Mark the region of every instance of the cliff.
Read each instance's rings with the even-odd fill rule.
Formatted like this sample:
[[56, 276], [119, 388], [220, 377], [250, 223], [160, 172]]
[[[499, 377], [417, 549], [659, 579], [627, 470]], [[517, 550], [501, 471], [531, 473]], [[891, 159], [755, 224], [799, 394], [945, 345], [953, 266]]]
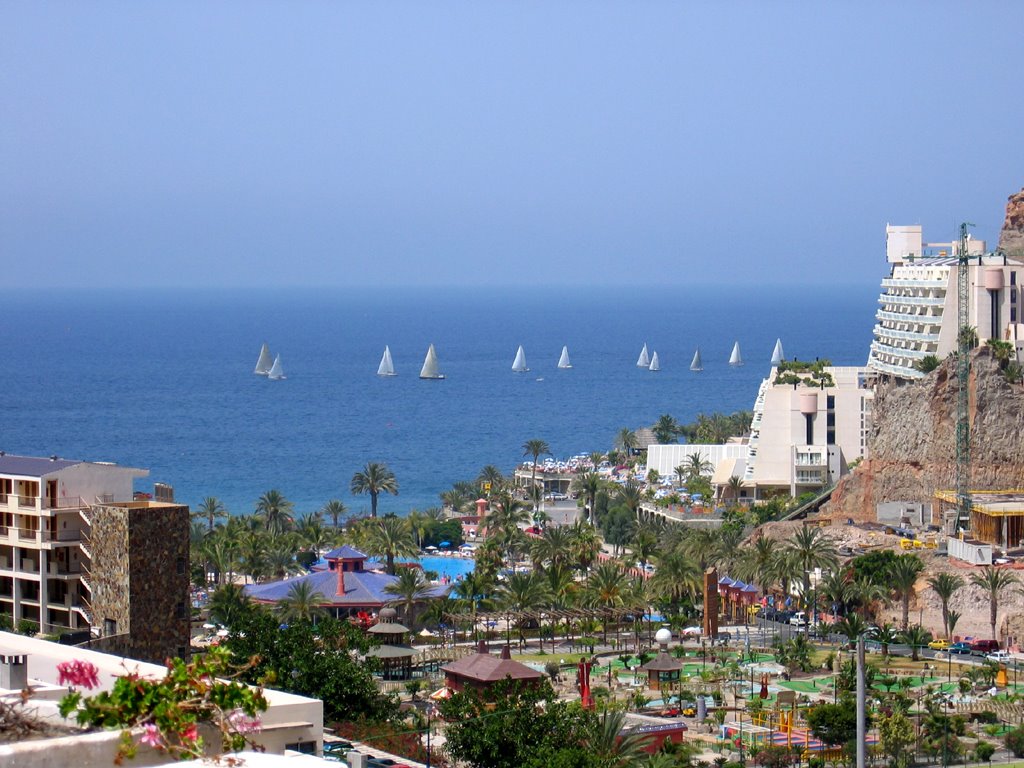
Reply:
[[[839, 483], [823, 514], [860, 521], [876, 520], [875, 504], [884, 501], [932, 501], [935, 490], [956, 488], [955, 443], [957, 392], [955, 362], [951, 357], [926, 377], [916, 382], [881, 385], [875, 396], [872, 428], [868, 439], [869, 457]], [[989, 350], [983, 346], [974, 353], [970, 383], [971, 488], [1021, 488], [1024, 484], [1024, 387], [1009, 384]]]
[[1024, 187], [1020, 192], [1009, 196], [1006, 211], [1006, 216], [999, 240], [999, 248], [1005, 252], [1008, 257], [1024, 258]]

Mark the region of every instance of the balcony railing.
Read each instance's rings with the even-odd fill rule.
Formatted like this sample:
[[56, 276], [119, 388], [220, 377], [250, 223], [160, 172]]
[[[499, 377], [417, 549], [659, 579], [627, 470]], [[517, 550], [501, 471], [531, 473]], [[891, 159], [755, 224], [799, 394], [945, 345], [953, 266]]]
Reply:
[[38, 507], [39, 496], [18, 495], [18, 506], [22, 508], [30, 508], [34, 509]]
[[42, 542], [75, 542], [80, 540], [81, 536], [81, 530], [76, 528], [72, 529], [60, 529], [55, 532], [44, 528], [42, 534]]
[[84, 500], [79, 496], [62, 496], [55, 499], [49, 498], [46, 500], [48, 509], [66, 509], [71, 510], [81, 508], [86, 506]]
[[18, 528], [18, 536], [19, 540], [30, 541], [36, 541], [37, 539], [38, 530], [32, 529], [26, 529]]

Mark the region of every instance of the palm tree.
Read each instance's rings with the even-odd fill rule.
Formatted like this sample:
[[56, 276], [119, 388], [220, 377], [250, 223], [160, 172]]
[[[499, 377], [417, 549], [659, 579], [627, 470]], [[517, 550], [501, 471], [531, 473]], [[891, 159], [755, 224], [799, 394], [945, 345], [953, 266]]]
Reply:
[[572, 489], [586, 499], [586, 507], [588, 511], [588, 522], [595, 523], [593, 518], [597, 495], [604, 486], [604, 482], [599, 474], [595, 471], [588, 471], [579, 474], [572, 480]]
[[797, 530], [788, 549], [793, 559], [793, 565], [799, 570], [802, 583], [802, 590], [801, 595], [805, 601], [809, 598], [811, 585], [810, 581], [811, 573], [816, 569], [833, 569], [839, 564], [834, 542], [822, 533], [821, 528], [805, 526]]
[[735, 504], [739, 502], [743, 487], [743, 479], [736, 475], [731, 475], [725, 487], [730, 499]]
[[919, 625], [914, 625], [903, 632], [901, 636], [902, 641], [911, 647], [912, 654], [911, 661], [919, 661], [919, 653], [922, 648], [926, 647], [930, 639], [930, 635], [924, 628]]
[[278, 601], [277, 606], [281, 617], [286, 623], [303, 622], [315, 623], [315, 619], [327, 614], [323, 606], [325, 599], [307, 580], [297, 580], [291, 587], [286, 597]]
[[487, 487], [486, 492], [488, 496], [492, 493], [500, 489], [505, 483], [505, 478], [500, 469], [493, 465], [486, 465], [481, 470], [477, 479], [478, 483], [482, 486]]
[[383, 492], [398, 496], [398, 484], [393, 472], [383, 462], [368, 462], [362, 470], [354, 474], [351, 481], [350, 489], [353, 494], [369, 494], [371, 499], [371, 517], [377, 518], [378, 496]]
[[674, 442], [678, 434], [678, 425], [673, 417], [668, 414], [662, 414], [654, 425], [652, 430], [656, 439], [659, 444], [668, 444]]
[[433, 587], [419, 568], [404, 568], [397, 575], [397, 580], [383, 588], [388, 595], [394, 595], [395, 599], [389, 602], [402, 607], [406, 622], [412, 627], [414, 616], [414, 610], [416, 605], [425, 601], [431, 597]]
[[550, 455], [550, 447], [546, 441], [539, 439], [526, 440], [522, 447], [524, 452], [523, 456], [532, 456], [531, 489], [536, 487], [536, 479], [537, 461], [541, 455]]
[[623, 733], [626, 722], [626, 713], [622, 711], [613, 711], [605, 710], [597, 720], [585, 742], [587, 750], [598, 757], [600, 764], [618, 768], [627, 768], [640, 765], [647, 756], [646, 749], [651, 738], [649, 734], [628, 731]]
[[547, 562], [551, 568], [565, 568], [570, 565], [572, 553], [571, 544], [571, 529], [559, 526], [546, 528], [540, 538], [534, 540], [531, 544], [531, 553], [533, 561], [536, 567], [540, 567]]
[[520, 526], [530, 521], [530, 514], [523, 503], [518, 500], [508, 489], [503, 489], [493, 502], [485, 519], [485, 523], [488, 537], [494, 536], [496, 541], [503, 551], [508, 551], [515, 538]]
[[290, 536], [286, 537], [282, 536], [271, 539], [267, 546], [259, 574], [275, 580], [282, 580], [291, 575], [300, 573], [304, 570], [295, 559], [295, 544]]
[[263, 494], [257, 502], [255, 511], [265, 526], [268, 532], [275, 535], [287, 531], [293, 525], [291, 516], [293, 505], [278, 490], [272, 489]]
[[418, 548], [422, 548], [423, 544], [423, 538], [429, 530], [432, 524], [429, 518], [424, 514], [413, 508], [407, 515], [406, 519], [415, 540]]
[[[601, 563], [595, 568], [591, 570], [586, 583], [587, 599], [590, 604], [596, 607], [602, 608], [610, 612], [622, 605], [625, 593], [628, 587], [628, 579], [620, 566], [615, 563], [607, 561]], [[604, 620], [604, 641], [607, 642], [607, 628], [609, 621]]]
[[337, 539], [337, 529], [328, 529], [323, 523], [318, 513], [301, 516], [297, 523], [296, 530], [299, 540], [312, 554], [315, 560], [319, 560], [321, 553], [330, 549]]
[[390, 575], [395, 575], [395, 559], [403, 557], [415, 557], [419, 551], [413, 539], [412, 533], [407, 521], [392, 515], [388, 515], [372, 522], [365, 531], [365, 540], [364, 545], [368, 554], [385, 557], [385, 572]]
[[637, 519], [639, 518], [639, 509], [644, 497], [643, 490], [640, 484], [630, 477], [623, 485], [618, 487], [616, 493], [617, 502], [626, 506]]
[[904, 632], [908, 630], [909, 618], [909, 603], [917, 580], [924, 568], [923, 564], [917, 556], [912, 554], [899, 555], [892, 563], [888, 570], [886, 580], [890, 589], [901, 600], [902, 610], [902, 616], [901, 627]]
[[905, 633], [898, 632], [894, 626], [890, 623], [884, 623], [873, 632], [873, 639], [877, 641], [881, 646], [882, 653], [883, 657], [889, 657], [889, 646], [898, 643], [904, 637]]
[[584, 571], [592, 565], [601, 549], [601, 538], [593, 524], [576, 521], [570, 529], [570, 543], [572, 563], [574, 567]]
[[954, 593], [964, 585], [964, 579], [958, 575], [950, 573], [941, 573], [928, 579], [928, 584], [937, 595], [941, 602], [944, 632], [947, 640], [950, 636], [949, 617], [949, 603]]
[[493, 586], [483, 573], [478, 570], [473, 570], [456, 583], [451, 592], [455, 597], [459, 604], [470, 609], [474, 635], [475, 639], [477, 635], [478, 629], [476, 617], [479, 610], [489, 608], [492, 603], [490, 596]]
[[711, 474], [714, 470], [714, 465], [708, 460], [699, 451], [691, 454], [687, 457], [687, 461], [684, 465], [686, 468], [688, 479], [691, 480], [702, 476]]
[[215, 590], [211, 596], [208, 605], [211, 620], [225, 627], [229, 628], [240, 618], [248, 612], [252, 605], [251, 601], [239, 584], [227, 583]]
[[330, 518], [335, 529], [339, 528], [339, 519], [344, 517], [348, 510], [346, 506], [342, 501], [335, 499], [331, 499], [321, 508], [320, 513], [324, 518]]
[[859, 614], [854, 613], [849, 615], [834, 625], [837, 632], [846, 636], [851, 645], [856, 642], [857, 638], [863, 635], [867, 632], [869, 627], [866, 621]]
[[624, 427], [618, 431], [615, 441], [615, 447], [623, 453], [628, 458], [637, 448], [639, 444], [636, 433], [628, 428]]
[[465, 493], [463, 489], [453, 487], [440, 493], [439, 497], [443, 507], [452, 510], [452, 512], [457, 514], [467, 508], [470, 504], [472, 500], [470, 496]]
[[677, 550], [673, 550], [663, 554], [657, 560], [658, 567], [650, 582], [651, 594], [659, 599], [666, 600], [672, 607], [672, 612], [677, 614], [679, 604], [688, 599], [696, 600], [702, 589], [702, 572], [696, 563]]
[[217, 497], [209, 496], [204, 499], [196, 510], [191, 514], [191, 518], [206, 521], [208, 524], [208, 531], [213, 532], [217, 520], [226, 519], [228, 516], [227, 510]]
[[[548, 585], [543, 575], [536, 571], [514, 573], [509, 577], [503, 586], [499, 589], [498, 598], [501, 608], [509, 614], [528, 611], [536, 609], [543, 605], [548, 596]], [[523, 633], [523, 622], [519, 621], [520, 646], [525, 640]]]
[[1019, 580], [1017, 576], [1009, 571], [998, 569], [992, 566], [987, 566], [982, 572], [971, 574], [971, 583], [988, 592], [990, 607], [990, 618], [991, 638], [996, 639], [996, 627], [998, 604], [1000, 593], [1008, 587], [1019, 584]]

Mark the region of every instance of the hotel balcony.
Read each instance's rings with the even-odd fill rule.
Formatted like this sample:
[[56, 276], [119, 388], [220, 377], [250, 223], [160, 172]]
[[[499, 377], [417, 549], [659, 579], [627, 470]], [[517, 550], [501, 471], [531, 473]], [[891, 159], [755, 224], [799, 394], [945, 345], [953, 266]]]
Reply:
[[883, 360], [872, 354], [868, 363], [869, 367], [879, 372], [907, 379], [917, 379], [925, 377], [924, 373], [910, 366], [896, 364]]
[[948, 284], [948, 278], [930, 279], [914, 279], [892, 278], [886, 278], [881, 281], [882, 288], [903, 288], [938, 289], [945, 290]]
[[915, 360], [919, 360], [931, 354], [934, 354], [934, 350], [930, 351], [926, 350], [917, 350], [904, 347], [898, 347], [886, 344], [879, 340], [872, 341], [870, 348], [872, 353], [878, 356], [897, 358], [912, 358]]
[[796, 472], [795, 477], [795, 481], [797, 485], [819, 485], [824, 484], [825, 480], [826, 468], [819, 469], [801, 469]]
[[821, 468], [827, 467], [827, 452], [819, 447], [812, 447], [802, 446], [796, 448], [794, 463], [794, 467]]
[[881, 294], [878, 300], [879, 304], [890, 305], [922, 306], [943, 307], [946, 302], [946, 297], [929, 297], [905, 296], [890, 294]]
[[937, 331], [933, 333], [927, 333], [908, 331], [895, 330], [881, 325], [875, 325], [875, 335], [879, 337], [886, 338], [884, 337], [914, 341], [927, 344], [937, 344], [939, 340], [939, 334]]
[[882, 321], [888, 321], [898, 323], [913, 323], [918, 324], [922, 323], [934, 325], [940, 325], [942, 320], [942, 313], [937, 313], [927, 312], [922, 314], [906, 312], [891, 312], [880, 309], [876, 313], [876, 319]]

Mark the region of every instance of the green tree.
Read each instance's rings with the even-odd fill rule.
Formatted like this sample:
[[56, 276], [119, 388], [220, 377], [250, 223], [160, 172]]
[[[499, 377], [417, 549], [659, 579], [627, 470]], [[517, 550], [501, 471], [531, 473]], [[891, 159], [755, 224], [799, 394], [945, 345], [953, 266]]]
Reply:
[[996, 628], [998, 605], [1001, 593], [1010, 586], [1020, 584], [1017, 576], [1009, 571], [999, 569], [993, 566], [988, 566], [979, 573], [972, 573], [971, 578], [971, 583], [987, 592], [989, 597], [991, 638], [996, 639]]
[[[549, 598], [548, 585], [542, 573], [537, 571], [513, 573], [498, 590], [497, 595], [498, 603], [501, 609], [511, 615], [515, 613], [535, 610], [541, 607]], [[525, 641], [523, 633], [523, 621], [518, 621], [520, 645]]]
[[586, 471], [576, 475], [572, 482], [572, 490], [576, 492], [581, 498], [585, 499], [586, 504], [586, 508], [589, 513], [589, 522], [595, 523], [595, 518], [594, 514], [596, 505], [596, 496], [603, 486], [604, 482], [599, 474], [594, 471]]
[[327, 614], [323, 606], [325, 600], [324, 596], [316, 591], [308, 581], [303, 580], [293, 583], [286, 597], [277, 602], [277, 606], [282, 620], [288, 623], [303, 621], [308, 622], [314, 622]]
[[385, 593], [393, 595], [394, 599], [389, 602], [401, 607], [405, 620], [411, 629], [415, 619], [415, 606], [429, 600], [432, 594], [433, 587], [419, 568], [403, 568], [397, 575], [397, 580], [384, 588]]
[[914, 368], [926, 374], [931, 372], [938, 368], [941, 362], [937, 356], [933, 355], [926, 355], [914, 364]]
[[714, 470], [714, 465], [708, 460], [699, 451], [689, 455], [684, 465], [687, 473], [687, 481], [690, 482], [705, 475], [710, 475]]
[[190, 514], [192, 518], [206, 522], [208, 525], [208, 531], [213, 532], [217, 521], [227, 519], [228, 515], [226, 508], [217, 497], [209, 496], [204, 499], [196, 510]]
[[636, 433], [628, 428], [624, 427], [617, 434], [615, 441], [615, 445], [616, 449], [622, 452], [627, 458], [635, 452], [639, 445]]
[[903, 642], [911, 647], [912, 655], [912, 661], [918, 661], [921, 649], [927, 646], [931, 639], [930, 633], [919, 625], [913, 625], [903, 632], [901, 638]]
[[838, 559], [834, 543], [823, 533], [822, 529], [816, 527], [802, 526], [795, 532], [788, 547], [789, 555], [802, 583], [801, 594], [806, 601], [811, 591], [811, 573], [817, 568], [825, 570], [837, 567]]
[[348, 511], [346, 505], [341, 501], [337, 499], [331, 499], [321, 508], [320, 513], [323, 518], [328, 518], [332, 520], [332, 524], [335, 529], [339, 529], [339, 520], [345, 517]]
[[668, 414], [662, 414], [654, 425], [652, 430], [656, 440], [659, 444], [669, 444], [675, 442], [678, 434], [678, 425], [673, 417]]
[[943, 625], [944, 632], [947, 639], [951, 637], [951, 630], [949, 624], [949, 603], [954, 593], [964, 585], [964, 579], [958, 575], [950, 573], [940, 573], [928, 579], [928, 584], [939, 598], [941, 602]]
[[908, 718], [902, 712], [896, 711], [890, 716], [881, 719], [878, 726], [879, 730], [879, 743], [884, 754], [890, 758], [892, 768], [905, 768], [909, 765], [911, 756], [910, 748], [915, 743], [915, 735], [913, 726]]
[[390, 575], [395, 575], [395, 560], [404, 557], [414, 557], [418, 555], [418, 550], [413, 539], [412, 533], [407, 520], [391, 515], [370, 521], [362, 530], [364, 550], [369, 554], [385, 558], [385, 571]]
[[529, 439], [522, 446], [524, 456], [528, 456], [532, 457], [531, 489], [536, 489], [536, 474], [538, 458], [542, 455], [550, 455], [550, 447], [546, 441], [539, 439]]
[[232, 627], [236, 620], [247, 615], [252, 608], [252, 603], [241, 586], [233, 583], [227, 583], [215, 590], [210, 597], [208, 605], [210, 620], [228, 628]]
[[[844, 701], [834, 704], [824, 703], [812, 707], [807, 714], [807, 721], [812, 734], [819, 740], [828, 745], [839, 746], [845, 745], [856, 737], [856, 707], [854, 701]], [[871, 715], [865, 714], [866, 724], [870, 728]]]
[[895, 595], [900, 599], [902, 608], [901, 625], [902, 630], [907, 631], [909, 624], [909, 605], [910, 599], [914, 592], [916, 581], [925, 568], [919, 557], [913, 554], [898, 555], [888, 569], [886, 574], [889, 587]]
[[387, 493], [398, 496], [398, 483], [393, 472], [383, 462], [368, 462], [361, 471], [356, 472], [353, 476], [349, 488], [354, 495], [369, 494], [371, 501], [371, 517], [377, 518], [378, 500], [380, 493]]
[[[601, 563], [591, 571], [587, 580], [585, 598], [591, 606], [611, 611], [622, 606], [628, 585], [628, 579], [620, 566], [613, 562], [607, 561]], [[604, 641], [607, 642], [607, 621], [604, 621]]]
[[291, 517], [293, 506], [278, 490], [272, 489], [263, 494], [257, 502], [255, 511], [270, 534], [280, 534], [290, 529], [293, 522]]

